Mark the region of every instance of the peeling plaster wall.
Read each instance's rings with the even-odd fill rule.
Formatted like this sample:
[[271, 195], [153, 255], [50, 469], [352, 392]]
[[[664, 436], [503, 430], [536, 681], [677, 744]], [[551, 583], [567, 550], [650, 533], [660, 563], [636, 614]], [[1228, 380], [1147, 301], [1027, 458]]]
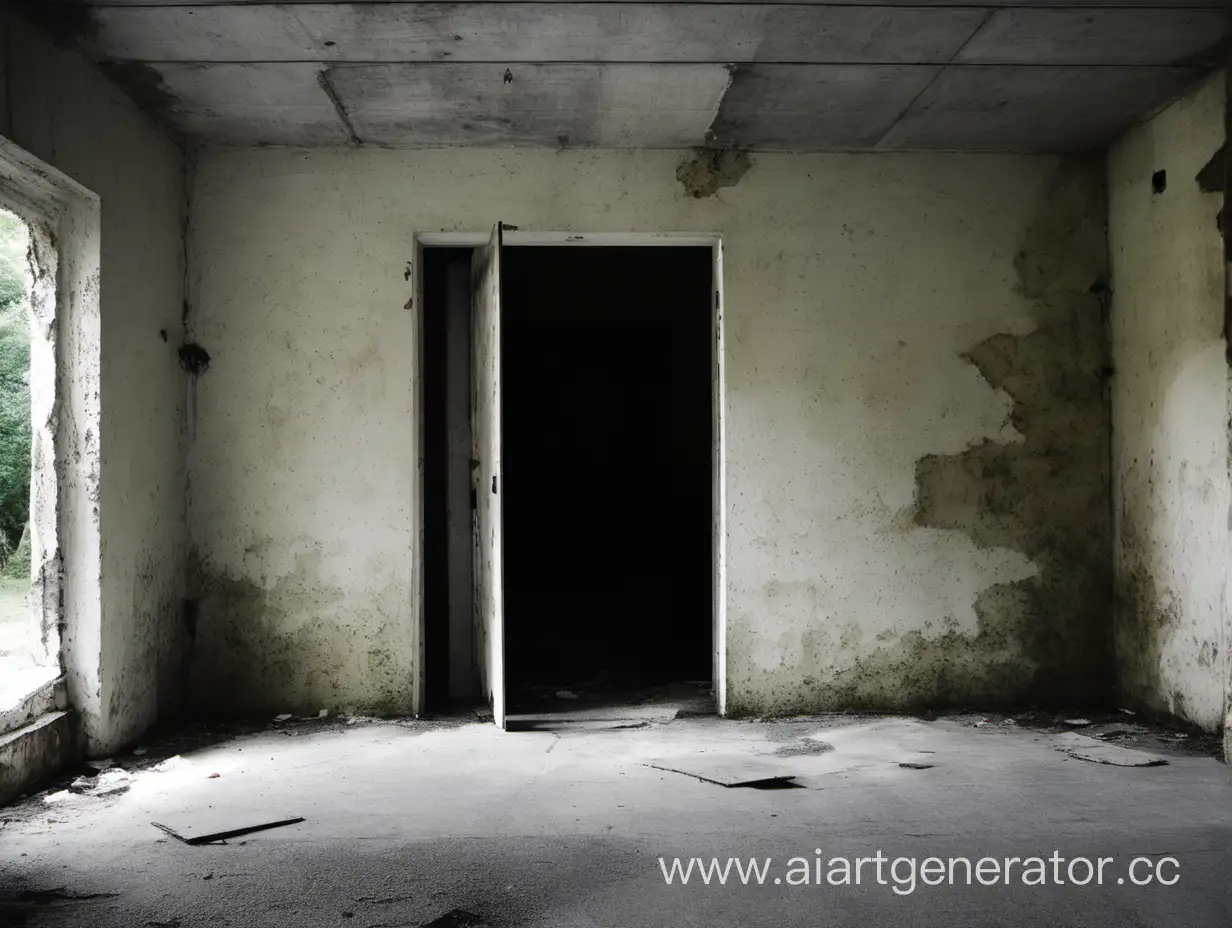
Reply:
[[724, 236], [726, 303], [729, 707], [736, 713], [782, 713], [857, 704], [881, 707], [959, 702], [1051, 702], [1100, 695], [1108, 647], [1109, 506], [1103, 328], [1095, 282], [1105, 275], [1102, 168], [1043, 157], [925, 155], [752, 155], [746, 172], [705, 185], [691, 152], [362, 151], [217, 151], [201, 156], [193, 190], [194, 331], [215, 362], [199, 383], [196, 434], [190, 449], [190, 527], [200, 611], [193, 686], [205, 702], [234, 709], [411, 708], [416, 609], [412, 596], [417, 533], [414, 315], [406, 273], [416, 231], [487, 231], [498, 218], [525, 230], [594, 232], [717, 231]]
[[54, 48], [38, 34], [6, 14], [0, 17], [0, 54], [4, 93], [0, 97], [0, 133], [92, 191], [101, 201], [101, 270], [94, 284], [100, 287], [100, 318], [84, 323], [98, 328], [102, 358], [89, 361], [98, 372], [98, 394], [81, 398], [82, 408], [99, 408], [101, 426], [84, 448], [84, 467], [97, 474], [98, 492], [80, 518], [97, 524], [98, 550], [79, 549], [65, 567], [66, 597], [85, 596], [98, 604], [90, 620], [64, 630], [65, 657], [72, 706], [80, 712], [88, 751], [101, 755], [123, 745], [177, 706], [184, 650], [181, 618], [186, 550], [184, 524], [183, 378], [176, 359], [183, 299], [183, 234], [184, 160], [179, 148], [80, 56]]
[[[1195, 177], [1223, 142], [1224, 79], [1219, 75], [1119, 141], [1109, 155], [1110, 235], [1114, 296], [1112, 316], [1115, 539], [1117, 603], [1116, 650], [1119, 688], [1126, 701], [1215, 729], [1223, 719], [1228, 662], [1227, 563], [1229, 553], [1228, 378], [1224, 336], [1224, 260], [1216, 216], [1224, 201], [1219, 193], [1202, 193]], [[1166, 189], [1155, 194], [1152, 177], [1166, 170]]]

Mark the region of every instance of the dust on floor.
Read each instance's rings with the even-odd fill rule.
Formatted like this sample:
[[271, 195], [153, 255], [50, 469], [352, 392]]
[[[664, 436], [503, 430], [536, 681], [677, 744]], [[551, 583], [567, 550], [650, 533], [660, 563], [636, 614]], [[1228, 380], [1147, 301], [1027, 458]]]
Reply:
[[[1050, 720], [999, 716], [948, 716], [932, 720], [834, 716], [763, 723], [689, 717], [619, 729], [573, 726], [557, 731], [503, 732], [477, 721], [283, 720], [241, 730], [186, 732], [0, 811], [0, 924], [31, 926], [255, 926], [344, 925], [353, 928], [723, 925], [1049, 925], [1225, 926], [1232, 901], [1232, 778], [1200, 741], [1153, 729], [1133, 719]], [[1110, 859], [1103, 884], [1074, 885], [1062, 865], [1062, 885], [1002, 884], [928, 886], [891, 860], [1049, 857], [1054, 854]], [[215, 844], [187, 845], [151, 825], [298, 819], [306, 820]], [[674, 859], [771, 859], [764, 878], [667, 879]], [[797, 788], [755, 789], [721, 784], [667, 768], [704, 769], [708, 762], [779, 772]], [[1137, 768], [1085, 761], [1066, 749], [1075, 730], [1095, 743], [1158, 753], [1166, 764]], [[1175, 886], [1118, 883], [1139, 856], [1153, 862], [1175, 857], [1181, 879]], [[870, 862], [859, 885], [829, 885], [830, 862], [880, 854], [887, 860], [880, 883]]]

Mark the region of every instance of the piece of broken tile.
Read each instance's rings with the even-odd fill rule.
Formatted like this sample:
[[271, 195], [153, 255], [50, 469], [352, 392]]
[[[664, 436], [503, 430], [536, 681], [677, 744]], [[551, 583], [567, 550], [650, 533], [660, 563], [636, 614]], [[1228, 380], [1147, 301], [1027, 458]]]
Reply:
[[645, 766], [696, 778], [703, 781], [727, 787], [747, 786], [752, 784], [790, 780], [794, 775], [790, 770], [779, 764], [772, 764], [753, 756], [730, 754], [699, 754], [684, 757], [657, 759], [646, 762]]
[[263, 815], [256, 813], [240, 813], [209, 808], [184, 813], [161, 822], [150, 822], [153, 826], [185, 843], [193, 845], [213, 843], [257, 832], [299, 823], [305, 820], [302, 816], [276, 815]]
[[1056, 736], [1055, 745], [1056, 749], [1074, 758], [1094, 763], [1126, 767], [1148, 767], [1165, 765], [1169, 762], [1164, 757], [1106, 743], [1083, 735], [1067, 732]]

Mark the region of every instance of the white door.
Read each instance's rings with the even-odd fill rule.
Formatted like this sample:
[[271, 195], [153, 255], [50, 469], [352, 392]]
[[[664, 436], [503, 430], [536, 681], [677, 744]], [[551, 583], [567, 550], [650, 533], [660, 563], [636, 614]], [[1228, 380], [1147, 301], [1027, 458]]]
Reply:
[[502, 224], [497, 222], [488, 245], [475, 249], [472, 265], [473, 320], [472, 411], [475, 556], [474, 644], [481, 689], [489, 702], [496, 725], [505, 728], [504, 633], [503, 596], [501, 433], [501, 268]]

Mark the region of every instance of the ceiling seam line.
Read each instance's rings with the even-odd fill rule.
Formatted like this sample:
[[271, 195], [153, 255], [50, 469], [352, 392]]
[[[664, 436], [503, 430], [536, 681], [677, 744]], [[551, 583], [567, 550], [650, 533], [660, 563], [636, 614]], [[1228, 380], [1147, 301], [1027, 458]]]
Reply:
[[874, 143], [874, 148], [879, 149], [894, 130], [916, 106], [919, 101], [935, 84], [974, 39], [988, 24], [996, 14], [995, 10], [989, 9], [982, 20], [956, 50], [947, 63], [943, 64], [919, 92], [909, 102]]
[[353, 146], [360, 147], [363, 143], [333, 84], [329, 74], [330, 68], [325, 68], [319, 72], [318, 79], [321, 88], [332, 104], [338, 119]]

